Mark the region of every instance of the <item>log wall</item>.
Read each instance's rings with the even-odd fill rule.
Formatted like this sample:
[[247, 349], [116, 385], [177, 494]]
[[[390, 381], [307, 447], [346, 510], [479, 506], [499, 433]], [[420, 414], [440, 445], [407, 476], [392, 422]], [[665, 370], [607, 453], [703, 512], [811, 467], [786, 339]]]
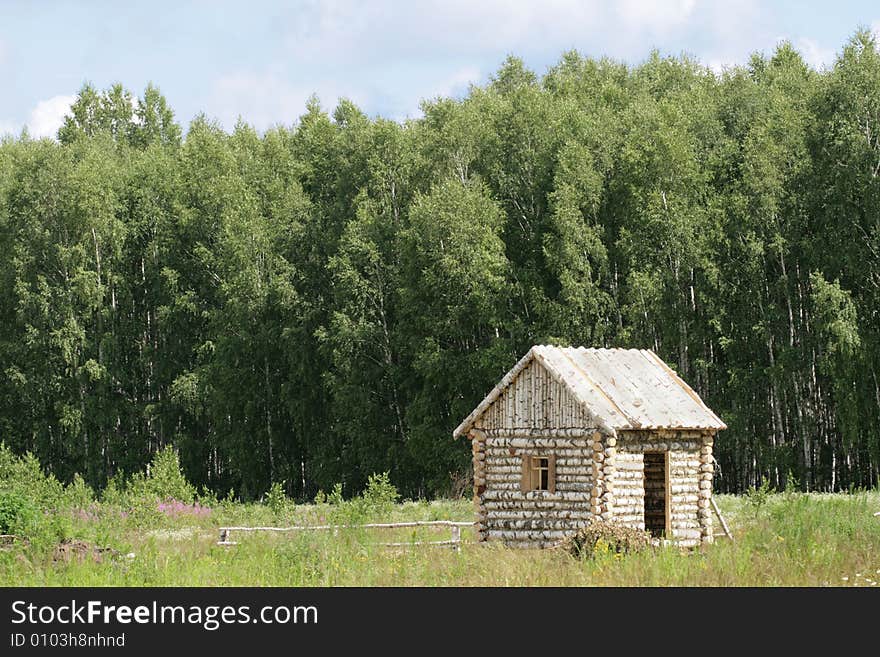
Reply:
[[[503, 431], [478, 431], [472, 442], [475, 472], [475, 503], [477, 515], [477, 527], [481, 540], [499, 540], [510, 546], [545, 547], [554, 544], [591, 519], [591, 496], [593, 489], [593, 432], [576, 435], [571, 432], [555, 436], [546, 436], [537, 431], [533, 437], [503, 435]], [[522, 459], [534, 456], [546, 456], [555, 455], [555, 492], [540, 490], [524, 492], [521, 487]]]
[[672, 540], [685, 547], [712, 541], [712, 521], [709, 503], [713, 473], [711, 455], [713, 436], [699, 432], [677, 431], [622, 431], [618, 433], [614, 481], [614, 519], [634, 527], [645, 528], [644, 506], [645, 488], [644, 452], [668, 452], [668, 514]]

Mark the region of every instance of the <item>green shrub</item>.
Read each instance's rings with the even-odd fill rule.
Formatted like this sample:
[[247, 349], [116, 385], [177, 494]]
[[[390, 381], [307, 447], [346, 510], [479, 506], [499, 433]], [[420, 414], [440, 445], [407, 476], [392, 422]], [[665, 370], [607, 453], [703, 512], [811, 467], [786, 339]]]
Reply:
[[285, 482], [274, 482], [266, 494], [265, 501], [266, 506], [272, 511], [276, 518], [282, 516], [289, 508], [292, 503], [286, 496], [284, 492], [284, 486]]
[[91, 487], [86, 484], [83, 478], [77, 473], [74, 477], [73, 481], [65, 488], [64, 495], [64, 500], [67, 505], [73, 508], [83, 509], [91, 505], [95, 500], [95, 496]]
[[385, 514], [389, 513], [399, 498], [399, 494], [396, 488], [390, 481], [389, 473], [385, 472], [380, 474], [374, 474], [369, 476], [367, 486], [361, 496], [367, 511], [379, 514]]
[[591, 558], [602, 553], [627, 553], [641, 551], [651, 545], [651, 537], [649, 533], [643, 530], [627, 526], [614, 522], [597, 519], [592, 519], [588, 525], [582, 528], [564, 540], [561, 547], [573, 556], [579, 558]]
[[27, 536], [31, 535], [37, 522], [39, 512], [27, 498], [19, 493], [6, 490], [0, 490], [0, 533]]
[[330, 492], [326, 497], [326, 502], [331, 505], [338, 506], [342, 505], [344, 501], [342, 489], [342, 484], [337, 482], [333, 487]]
[[128, 506], [128, 497], [126, 493], [127, 487], [127, 482], [123, 471], [119, 470], [111, 477], [110, 477], [105, 487], [101, 493], [101, 503], [114, 506]]
[[763, 509], [766, 506], [771, 494], [775, 493], [774, 489], [770, 487], [769, 480], [765, 479], [758, 488], [753, 486], [748, 489], [745, 496], [746, 503], [751, 510], [756, 519]]
[[196, 496], [194, 487], [188, 482], [181, 469], [179, 457], [176, 451], [169, 445], [155, 454], [148, 469], [148, 474], [138, 473], [133, 477], [129, 488], [135, 497], [161, 500], [174, 499], [189, 504], [193, 503]]
[[45, 475], [37, 458], [29, 452], [20, 457], [4, 444], [0, 442], [0, 488], [18, 492], [42, 509], [52, 509], [58, 505], [64, 493], [64, 486], [52, 475]]

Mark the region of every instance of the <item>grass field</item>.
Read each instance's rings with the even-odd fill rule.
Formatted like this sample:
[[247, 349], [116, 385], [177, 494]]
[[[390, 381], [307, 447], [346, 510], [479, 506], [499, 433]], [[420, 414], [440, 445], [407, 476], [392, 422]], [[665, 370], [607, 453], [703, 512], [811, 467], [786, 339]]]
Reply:
[[469, 528], [464, 531], [461, 551], [420, 546], [385, 548], [378, 542], [448, 539], [450, 529], [354, 530], [278, 535], [262, 533], [233, 535], [237, 546], [217, 546], [218, 527], [231, 525], [356, 524], [379, 521], [424, 520], [472, 520], [469, 500], [394, 503], [394, 489], [379, 477], [363, 495], [344, 502], [336, 490], [316, 503], [295, 505], [276, 490], [259, 503], [246, 504], [195, 496], [173, 472], [162, 481], [161, 467], [152, 484], [182, 488], [173, 502], [170, 495], [162, 501], [150, 492], [150, 479], [135, 480], [124, 492], [111, 487], [99, 500], [80, 482], [65, 487], [41, 475], [34, 460], [18, 459], [0, 451], [0, 522], [17, 514], [18, 538], [0, 547], [0, 586], [225, 586], [229, 585], [304, 586], [877, 586], [880, 579], [880, 516], [880, 491], [833, 494], [775, 493], [757, 490], [746, 496], [717, 496], [718, 503], [733, 529], [736, 541], [721, 540], [700, 550], [684, 551], [669, 547], [623, 555], [605, 551], [589, 559], [576, 559], [559, 550], [513, 550], [494, 544], [476, 544]]

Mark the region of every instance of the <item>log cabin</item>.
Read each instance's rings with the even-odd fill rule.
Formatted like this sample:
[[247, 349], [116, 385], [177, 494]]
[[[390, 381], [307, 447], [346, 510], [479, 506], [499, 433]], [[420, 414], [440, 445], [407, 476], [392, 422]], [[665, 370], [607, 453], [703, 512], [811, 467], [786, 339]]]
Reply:
[[712, 508], [713, 448], [716, 433], [727, 426], [663, 360], [650, 350], [579, 348], [535, 345], [526, 353], [453, 432], [453, 437], [468, 436], [472, 445], [476, 526], [480, 541], [497, 540], [518, 547], [550, 547], [596, 517], [649, 531], [656, 539], [690, 548], [713, 540]]

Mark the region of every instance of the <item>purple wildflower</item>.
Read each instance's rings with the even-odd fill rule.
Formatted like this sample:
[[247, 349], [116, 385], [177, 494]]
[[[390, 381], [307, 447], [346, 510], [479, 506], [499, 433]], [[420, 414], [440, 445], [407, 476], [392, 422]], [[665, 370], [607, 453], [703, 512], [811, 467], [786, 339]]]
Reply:
[[169, 517], [178, 517], [182, 516], [199, 517], [206, 517], [211, 514], [212, 510], [208, 507], [203, 506], [196, 502], [188, 504], [173, 498], [168, 498], [164, 501], [159, 501], [157, 508], [160, 512]]

